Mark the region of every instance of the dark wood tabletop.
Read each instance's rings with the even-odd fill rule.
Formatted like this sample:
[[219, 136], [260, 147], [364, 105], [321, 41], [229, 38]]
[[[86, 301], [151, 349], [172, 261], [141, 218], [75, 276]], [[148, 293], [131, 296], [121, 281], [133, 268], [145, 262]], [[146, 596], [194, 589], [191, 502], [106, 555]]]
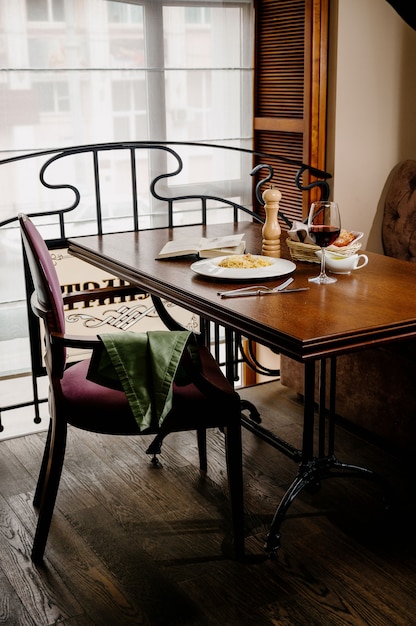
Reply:
[[[180, 227], [80, 237], [69, 241], [70, 253], [145, 289], [151, 294], [159, 296], [223, 325], [230, 326], [241, 333], [300, 361], [322, 358], [394, 341], [416, 338], [416, 265], [366, 251], [369, 259], [368, 265], [347, 275], [339, 275], [336, 284], [320, 285], [307, 282], [309, 277], [319, 272], [318, 264], [297, 261], [292, 287], [309, 287], [308, 291], [233, 299], [221, 299], [217, 291], [251, 284], [243, 282], [237, 284], [196, 275], [189, 267], [195, 259], [156, 260], [157, 254], [168, 240], [183, 238], [189, 235], [212, 236], [244, 231], [248, 253], [261, 254], [261, 225], [248, 223], [207, 226]], [[281, 256], [291, 259], [283, 234], [281, 245]], [[283, 281], [283, 277], [266, 281], [273, 287]]]

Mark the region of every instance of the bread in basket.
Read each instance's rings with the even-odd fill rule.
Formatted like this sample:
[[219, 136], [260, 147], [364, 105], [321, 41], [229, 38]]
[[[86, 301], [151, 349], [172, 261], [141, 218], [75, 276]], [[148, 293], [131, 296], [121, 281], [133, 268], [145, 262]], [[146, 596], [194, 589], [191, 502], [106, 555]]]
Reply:
[[[326, 249], [332, 251], [340, 255], [349, 256], [356, 253], [361, 247], [361, 243], [360, 241], [363, 236], [363, 232], [352, 231], [348, 231], [342, 228], [339, 238], [330, 246]], [[314, 263], [321, 263], [315, 252], [321, 248], [315, 244], [303, 243], [290, 239], [290, 233], [286, 241], [293, 261], [304, 261]]]

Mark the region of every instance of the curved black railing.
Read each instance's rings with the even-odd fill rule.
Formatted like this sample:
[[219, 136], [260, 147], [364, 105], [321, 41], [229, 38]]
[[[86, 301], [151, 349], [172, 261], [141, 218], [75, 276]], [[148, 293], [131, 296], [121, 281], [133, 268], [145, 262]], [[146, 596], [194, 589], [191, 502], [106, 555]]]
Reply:
[[[260, 217], [253, 211], [242, 205], [231, 201], [223, 197], [207, 194], [186, 194], [179, 196], [165, 196], [158, 192], [156, 188], [159, 182], [165, 179], [173, 177], [181, 173], [183, 169], [183, 161], [178, 152], [171, 147], [187, 146], [206, 147], [248, 154], [261, 159], [273, 159], [299, 168], [294, 179], [295, 186], [302, 192], [316, 187], [320, 189], [322, 199], [328, 199], [330, 190], [328, 180], [333, 176], [329, 173], [292, 159], [271, 153], [264, 153], [248, 149], [210, 143], [194, 142], [139, 141], [137, 142], [120, 142], [82, 145], [71, 147], [57, 148], [23, 154], [0, 160], [0, 166], [30, 159], [51, 155], [42, 166], [39, 172], [39, 178], [41, 183], [45, 188], [59, 190], [67, 189], [73, 192], [75, 197], [74, 201], [70, 206], [52, 211], [35, 211], [30, 213], [30, 217], [38, 217], [55, 214], [59, 216], [61, 227], [61, 236], [64, 240], [64, 215], [72, 211], [79, 205], [81, 198], [81, 193], [77, 187], [66, 183], [60, 184], [54, 184], [48, 183], [45, 177], [46, 171], [53, 163], [67, 156], [91, 152], [93, 156], [95, 191], [97, 206], [97, 221], [98, 233], [102, 232], [102, 216], [100, 202], [100, 179], [98, 157], [100, 152], [116, 150], [130, 150], [134, 228], [138, 230], [137, 205], [136, 168], [134, 156], [136, 150], [148, 149], [153, 150], [161, 150], [171, 154], [176, 160], [178, 165], [175, 170], [159, 174], [150, 182], [149, 189], [152, 196], [156, 199], [166, 202], [168, 206], [169, 226], [173, 225], [173, 207], [175, 202], [187, 200], [202, 200], [202, 221], [206, 221], [206, 201], [217, 201], [225, 203], [234, 208], [236, 220], [238, 211], [250, 214], [255, 220], [262, 221]], [[265, 162], [254, 167], [250, 173], [253, 177], [263, 168], [268, 168], [269, 175], [257, 183], [255, 191], [258, 202], [264, 204], [260, 192], [261, 187], [273, 178], [274, 172], [272, 167]], [[302, 184], [303, 174], [307, 172], [318, 179], [306, 185]], [[17, 215], [0, 221], [0, 228], [17, 220]], [[279, 215], [290, 228], [291, 221], [280, 211]]]
[[[125, 150], [129, 152], [130, 158], [129, 162], [131, 187], [132, 222], [134, 230], [140, 230], [136, 153], [141, 150], [158, 150], [165, 155], [171, 156], [175, 164], [167, 169], [167, 159], [163, 164], [166, 170], [154, 175], [149, 184], [149, 194], [156, 200], [165, 204], [167, 212], [167, 227], [174, 227], [175, 209], [178, 203], [194, 200], [199, 203], [200, 213], [200, 223], [206, 224], [207, 220], [208, 203], [213, 201], [232, 208], [235, 222], [239, 222], [239, 212], [250, 215], [252, 219], [262, 223], [264, 219], [251, 209], [228, 198], [211, 193], [185, 193], [177, 195], [167, 193], [162, 183], [177, 176], [183, 171], [184, 163], [178, 148], [195, 147], [219, 149], [249, 155], [262, 162], [251, 168], [250, 175], [254, 177], [265, 168], [268, 174], [255, 184], [255, 197], [260, 205], [264, 204], [261, 195], [261, 188], [273, 179], [274, 173], [273, 167], [266, 161], [279, 162], [299, 168], [293, 180], [295, 187], [302, 192], [318, 187], [322, 198], [327, 199], [329, 195], [329, 173], [292, 159], [275, 154], [262, 153], [248, 149], [203, 142], [134, 141], [81, 145], [26, 153], [0, 160], [0, 166], [22, 162], [27, 160], [46, 157], [39, 170], [39, 181], [44, 188], [51, 190], [69, 190], [73, 195], [73, 201], [66, 206], [25, 212], [32, 217], [58, 216], [60, 237], [47, 242], [51, 248], [65, 247], [67, 238], [66, 231], [66, 219], [80, 204], [82, 197], [80, 186], [68, 182], [52, 183], [47, 180], [49, 169], [52, 165], [69, 156], [87, 153], [91, 153], [93, 161], [93, 184], [95, 208], [94, 225], [94, 234], [103, 234], [102, 187], [99, 156], [102, 152]], [[1, 419], [1, 412], [10, 409], [33, 404], [35, 408], [35, 423], [40, 421], [39, 404], [45, 401], [39, 399], [36, 379], [43, 373], [39, 328], [31, 319], [29, 301], [31, 290], [27, 271], [25, 274], [32, 368], [33, 390], [34, 401], [0, 408], [0, 431], [2, 430]], [[235, 378], [237, 380], [237, 361], [243, 361], [260, 374], [279, 375], [278, 370], [269, 370], [258, 363], [249, 343], [246, 355], [240, 338], [236, 334], [232, 339], [232, 345], [228, 345], [228, 354], [233, 354]], [[220, 330], [216, 328], [211, 330], [210, 325], [201, 320], [201, 327], [208, 341], [213, 343], [216, 358], [220, 361]], [[176, 323], [159, 301], [154, 303], [155, 308], [164, 323], [171, 326]], [[0, 227], [6, 227], [19, 219], [16, 214], [0, 221]], [[318, 179], [310, 183], [302, 184], [305, 173]], [[280, 211], [279, 216], [287, 226], [291, 226], [291, 220]]]

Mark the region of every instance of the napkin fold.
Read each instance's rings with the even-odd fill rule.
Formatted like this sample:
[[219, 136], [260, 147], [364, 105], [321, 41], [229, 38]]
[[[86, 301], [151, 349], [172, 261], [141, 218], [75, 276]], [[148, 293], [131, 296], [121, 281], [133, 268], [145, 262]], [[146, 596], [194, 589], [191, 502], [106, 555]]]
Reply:
[[180, 384], [186, 384], [186, 373], [179, 367], [184, 350], [188, 347], [194, 362], [197, 357], [195, 336], [189, 331], [150, 331], [141, 333], [131, 332], [99, 334], [102, 345], [93, 352], [87, 378], [94, 382], [110, 388], [124, 391], [141, 432], [152, 426], [160, 426], [172, 407], [173, 385], [174, 380], [179, 379]]
[[309, 235], [308, 226], [304, 222], [294, 221], [291, 227], [288, 231], [288, 236], [292, 241], [296, 241], [301, 243], [312, 244], [316, 245]]

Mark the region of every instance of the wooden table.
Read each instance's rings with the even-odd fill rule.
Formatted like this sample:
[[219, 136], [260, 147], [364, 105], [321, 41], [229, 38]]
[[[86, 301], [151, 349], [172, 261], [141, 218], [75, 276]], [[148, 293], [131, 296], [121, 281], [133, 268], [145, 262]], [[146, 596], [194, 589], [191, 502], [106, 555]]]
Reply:
[[[280, 545], [280, 525], [293, 499], [306, 487], [318, 486], [321, 480], [330, 476], [360, 474], [378, 480], [378, 476], [368, 469], [337, 461], [334, 449], [334, 415], [335, 391], [333, 383], [328, 418], [323, 401], [319, 415], [317, 453], [314, 446], [315, 416], [314, 396], [315, 386], [315, 363], [324, 364], [326, 359], [331, 359], [331, 382], [335, 380], [336, 357], [341, 354], [416, 337], [416, 301], [412, 290], [416, 284], [416, 265], [368, 252], [369, 262], [367, 266], [348, 275], [339, 275], [336, 283], [327, 286], [308, 283], [308, 277], [318, 274], [318, 264], [297, 263], [292, 286], [309, 287], [308, 291], [233, 299], [221, 299], [216, 292], [228, 288], [224, 283], [200, 276], [190, 271], [190, 259], [154, 260], [159, 251], [168, 240], [189, 235], [210, 236], [244, 231], [248, 252], [259, 254], [261, 250], [261, 225], [249, 223], [162, 229], [81, 237], [69, 241], [69, 253], [144, 289], [153, 295], [167, 300], [228, 328], [305, 364], [305, 394], [302, 450], [297, 451], [284, 443], [280, 449], [300, 461], [298, 473], [278, 506], [268, 536], [265, 549], [273, 555]], [[325, 397], [325, 368], [321, 367], [323, 398]], [[282, 256], [289, 258], [286, 244], [282, 240]], [[281, 279], [267, 281], [270, 286], [278, 285]]]

